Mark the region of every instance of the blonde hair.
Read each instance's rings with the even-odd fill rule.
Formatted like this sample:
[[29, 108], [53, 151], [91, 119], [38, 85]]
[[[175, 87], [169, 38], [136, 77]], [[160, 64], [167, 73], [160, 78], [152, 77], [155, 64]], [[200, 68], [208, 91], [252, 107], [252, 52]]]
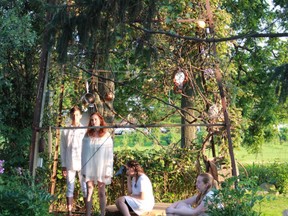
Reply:
[[206, 189], [203, 193], [201, 192], [200, 191], [196, 198], [196, 206], [199, 206], [200, 204], [203, 200], [206, 194], [212, 189], [214, 184], [214, 180], [213, 176], [209, 173], [203, 173], [198, 176], [198, 177], [202, 177], [202, 180], [204, 184], [207, 184], [207, 188]]

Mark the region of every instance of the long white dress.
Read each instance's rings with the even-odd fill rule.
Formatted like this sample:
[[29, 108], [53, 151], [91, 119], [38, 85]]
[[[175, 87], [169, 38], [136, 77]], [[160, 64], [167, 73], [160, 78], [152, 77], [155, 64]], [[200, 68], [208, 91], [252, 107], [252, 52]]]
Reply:
[[105, 183], [106, 185], [111, 184], [111, 179], [113, 175], [113, 141], [111, 137], [110, 133], [107, 132], [103, 137], [99, 138], [95, 138], [85, 135], [82, 142], [82, 156], [81, 158], [82, 162], [82, 166], [81, 173], [84, 177], [86, 182], [89, 181], [94, 181], [95, 184], [97, 184], [97, 181]]
[[145, 200], [142, 200], [134, 198], [129, 196], [125, 196], [125, 199], [129, 205], [137, 215], [140, 215], [153, 209], [155, 202], [154, 198], [152, 185], [150, 179], [144, 174], [142, 174], [138, 179], [137, 183], [135, 185], [135, 177], [133, 177], [132, 182], [132, 195], [139, 195], [141, 191], [142, 192], [145, 192]]

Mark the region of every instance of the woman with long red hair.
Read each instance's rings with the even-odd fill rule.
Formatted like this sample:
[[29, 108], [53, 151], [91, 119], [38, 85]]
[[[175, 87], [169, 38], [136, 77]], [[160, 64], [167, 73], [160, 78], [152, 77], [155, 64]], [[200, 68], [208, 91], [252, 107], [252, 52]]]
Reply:
[[107, 128], [102, 128], [98, 126], [106, 126], [104, 119], [98, 112], [90, 114], [89, 124], [87, 125], [94, 128], [88, 128], [88, 129], [82, 143], [82, 167], [81, 172], [86, 181], [87, 187], [87, 194], [86, 215], [89, 216], [91, 215], [92, 203], [92, 198], [95, 184], [98, 186], [98, 192], [100, 204], [101, 216], [105, 215], [106, 202], [105, 185], [111, 184], [111, 179], [113, 175], [113, 141], [110, 134], [107, 130]]

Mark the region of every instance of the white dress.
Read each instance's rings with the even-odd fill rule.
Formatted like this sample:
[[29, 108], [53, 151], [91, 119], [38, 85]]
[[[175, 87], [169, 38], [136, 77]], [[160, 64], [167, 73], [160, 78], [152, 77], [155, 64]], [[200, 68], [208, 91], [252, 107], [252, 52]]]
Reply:
[[145, 200], [136, 199], [132, 197], [128, 196], [125, 196], [125, 199], [129, 205], [137, 215], [140, 215], [144, 213], [145, 212], [150, 211], [153, 209], [155, 202], [154, 198], [152, 185], [150, 179], [144, 174], [142, 174], [138, 179], [136, 186], [135, 183], [135, 177], [133, 177], [132, 182], [132, 195], [139, 195], [140, 193], [145, 191]]
[[111, 137], [110, 133], [107, 132], [103, 137], [99, 138], [93, 138], [86, 135], [83, 139], [82, 148], [82, 166], [81, 173], [84, 177], [86, 182], [89, 181], [94, 181], [95, 184], [97, 184], [97, 181], [105, 183], [107, 185], [111, 183], [111, 179], [113, 175], [113, 141]]

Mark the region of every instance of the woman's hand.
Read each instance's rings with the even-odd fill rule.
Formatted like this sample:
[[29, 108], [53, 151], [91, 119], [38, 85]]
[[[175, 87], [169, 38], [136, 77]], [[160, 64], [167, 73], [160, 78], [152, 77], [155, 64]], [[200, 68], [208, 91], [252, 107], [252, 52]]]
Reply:
[[62, 174], [66, 179], [67, 173], [67, 168], [66, 167], [62, 167]]

